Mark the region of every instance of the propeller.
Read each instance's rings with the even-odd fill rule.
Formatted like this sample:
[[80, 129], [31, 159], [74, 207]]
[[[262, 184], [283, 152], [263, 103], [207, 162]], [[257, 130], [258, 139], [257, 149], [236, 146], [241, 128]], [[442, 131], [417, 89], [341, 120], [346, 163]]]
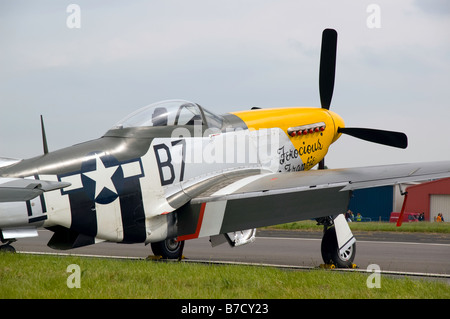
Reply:
[[357, 138], [376, 143], [394, 147], [399, 148], [405, 149], [408, 144], [407, 137], [404, 133], [391, 131], [380, 130], [376, 129], [362, 128], [342, 128], [338, 127], [338, 133], [346, 134]]
[[[329, 111], [333, 94], [335, 79], [336, 60], [337, 50], [337, 32], [333, 29], [325, 29], [322, 34], [322, 38], [319, 75], [319, 91], [321, 103], [321, 107]], [[338, 127], [338, 133], [345, 134], [368, 141], [389, 146], [406, 149], [408, 143], [407, 141], [407, 137], [404, 133], [365, 128], [344, 128]], [[325, 167], [324, 158], [319, 164], [319, 169], [324, 169]]]
[[334, 88], [335, 76], [336, 61], [337, 41], [337, 32], [333, 29], [325, 29], [322, 34], [322, 40], [320, 61], [319, 78], [319, 90], [322, 108], [329, 110], [332, 98]]

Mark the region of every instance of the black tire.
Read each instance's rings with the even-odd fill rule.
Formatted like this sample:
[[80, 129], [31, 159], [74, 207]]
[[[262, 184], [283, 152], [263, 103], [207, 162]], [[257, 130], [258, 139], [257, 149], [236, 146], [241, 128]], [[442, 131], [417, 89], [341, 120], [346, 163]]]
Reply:
[[4, 244], [6, 245], [1, 245], [0, 248], [0, 252], [13, 253], [17, 252], [16, 251], [14, 247], [8, 244]]
[[322, 257], [325, 264], [334, 264], [338, 268], [352, 268], [354, 259], [356, 254], [356, 244], [354, 244], [347, 249], [344, 254], [341, 255], [339, 252], [339, 248], [337, 242], [336, 231], [334, 227], [330, 227], [325, 233], [322, 239], [321, 248]]
[[167, 239], [163, 241], [152, 243], [151, 244], [151, 248], [155, 256], [162, 256], [163, 259], [181, 259], [184, 247], [184, 241], [178, 241], [174, 238], [172, 239]]

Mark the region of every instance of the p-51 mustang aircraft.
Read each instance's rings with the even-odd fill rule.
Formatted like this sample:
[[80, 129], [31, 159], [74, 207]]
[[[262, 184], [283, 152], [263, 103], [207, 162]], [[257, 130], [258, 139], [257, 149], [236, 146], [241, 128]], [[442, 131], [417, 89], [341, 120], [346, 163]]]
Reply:
[[[0, 159], [0, 238], [3, 243], [2, 250], [14, 250], [10, 244], [20, 238], [37, 236], [37, 228], [44, 227], [54, 233], [47, 245], [55, 249], [71, 249], [105, 241], [121, 243], [150, 243], [154, 254], [167, 258], [181, 258], [185, 240], [208, 236], [213, 246], [227, 242], [234, 247], [254, 241], [257, 227], [315, 218], [324, 229], [321, 251], [324, 262], [350, 268], [355, 257], [355, 239], [344, 217], [353, 190], [410, 181], [435, 179], [450, 176], [450, 162], [409, 164], [350, 169], [324, 169], [324, 158], [330, 146], [343, 134], [394, 147], [407, 148], [407, 137], [402, 133], [364, 128], [346, 128], [341, 117], [329, 110], [334, 86], [337, 38], [336, 30], [325, 29], [322, 36], [319, 83], [321, 108], [294, 108], [254, 109], [217, 116], [196, 103], [177, 100], [163, 101], [143, 108], [120, 121], [101, 138], [48, 153], [43, 125], [44, 155], [24, 160]], [[318, 164], [318, 170], [309, 170]]]

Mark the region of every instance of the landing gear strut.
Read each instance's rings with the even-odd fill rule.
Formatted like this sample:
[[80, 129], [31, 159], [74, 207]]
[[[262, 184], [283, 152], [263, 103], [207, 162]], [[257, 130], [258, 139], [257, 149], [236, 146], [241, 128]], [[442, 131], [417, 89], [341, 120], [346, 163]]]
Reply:
[[160, 256], [164, 259], [182, 259], [184, 246], [184, 241], [178, 241], [174, 238], [172, 239], [167, 239], [163, 241], [152, 243], [151, 242], [151, 247], [153, 252], [155, 256]]

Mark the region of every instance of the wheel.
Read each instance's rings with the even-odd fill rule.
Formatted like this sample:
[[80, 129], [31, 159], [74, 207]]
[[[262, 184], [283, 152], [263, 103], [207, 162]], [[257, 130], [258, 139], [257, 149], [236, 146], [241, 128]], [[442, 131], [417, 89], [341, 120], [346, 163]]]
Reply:
[[167, 239], [163, 241], [152, 243], [151, 242], [151, 247], [153, 252], [155, 256], [162, 256], [163, 259], [181, 259], [184, 247], [184, 241], [178, 241], [174, 238], [172, 239]]
[[347, 249], [341, 254], [339, 252], [339, 248], [337, 242], [336, 231], [334, 227], [327, 229], [322, 239], [321, 248], [322, 257], [325, 264], [333, 264], [340, 268], [352, 268], [354, 259], [356, 254], [356, 244], [354, 244]]
[[8, 244], [4, 244], [6, 245], [1, 245], [0, 248], [0, 252], [4, 252], [15, 253], [16, 251], [14, 247]]

